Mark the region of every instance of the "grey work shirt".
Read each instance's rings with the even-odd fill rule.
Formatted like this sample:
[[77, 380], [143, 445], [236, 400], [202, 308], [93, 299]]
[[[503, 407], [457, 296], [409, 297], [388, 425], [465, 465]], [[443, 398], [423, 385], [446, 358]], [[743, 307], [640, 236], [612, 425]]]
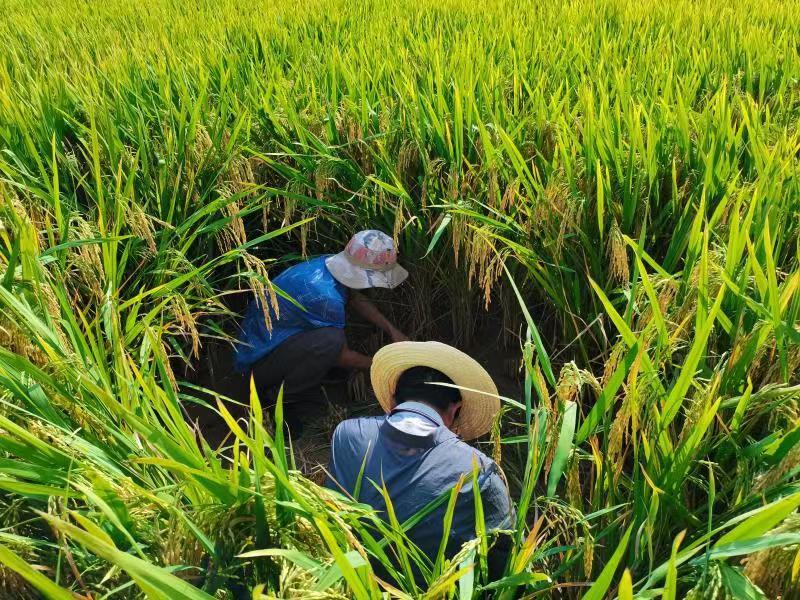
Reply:
[[[382, 495], [370, 481], [378, 485], [385, 484], [398, 519], [402, 523], [445, 492], [450, 492], [462, 475], [469, 477], [473, 471], [473, 460], [477, 460], [479, 485], [487, 531], [510, 528], [513, 513], [506, 485], [495, 462], [461, 440], [445, 426], [439, 414], [425, 403], [406, 402], [401, 404], [388, 416], [351, 419], [340, 423], [333, 435], [331, 459], [326, 487], [353, 494], [365, 455], [366, 462], [358, 500], [373, 507], [385, 518], [385, 505]], [[467, 482], [461, 490], [456, 505], [447, 552], [449, 557], [458, 551], [463, 543], [475, 537], [473, 483]], [[408, 532], [410, 538], [432, 561], [436, 557], [443, 531], [446, 502]]]

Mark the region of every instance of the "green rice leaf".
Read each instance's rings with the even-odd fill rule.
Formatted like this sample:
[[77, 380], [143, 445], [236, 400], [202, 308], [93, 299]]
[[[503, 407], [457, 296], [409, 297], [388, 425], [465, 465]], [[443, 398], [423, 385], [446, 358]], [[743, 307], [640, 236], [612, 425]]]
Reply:
[[568, 402], [564, 409], [560, 432], [555, 453], [552, 462], [548, 480], [547, 493], [548, 496], [554, 496], [558, 482], [563, 473], [572, 451], [577, 415], [577, 404], [574, 402]]
[[610, 587], [615, 572], [627, 548], [628, 542], [634, 526], [630, 525], [624, 534], [619, 544], [610, 559], [601, 572], [594, 584], [589, 588], [584, 596], [584, 600], [601, 600], [605, 597]]

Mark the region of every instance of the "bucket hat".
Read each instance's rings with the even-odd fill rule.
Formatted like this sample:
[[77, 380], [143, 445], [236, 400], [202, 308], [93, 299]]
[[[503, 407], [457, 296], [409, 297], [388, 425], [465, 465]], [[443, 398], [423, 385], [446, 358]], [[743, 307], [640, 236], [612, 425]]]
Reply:
[[376, 287], [393, 289], [402, 283], [408, 276], [408, 272], [397, 263], [397, 252], [392, 238], [379, 230], [364, 230], [355, 234], [342, 252], [326, 258], [326, 266], [333, 277], [348, 288], [361, 289]]

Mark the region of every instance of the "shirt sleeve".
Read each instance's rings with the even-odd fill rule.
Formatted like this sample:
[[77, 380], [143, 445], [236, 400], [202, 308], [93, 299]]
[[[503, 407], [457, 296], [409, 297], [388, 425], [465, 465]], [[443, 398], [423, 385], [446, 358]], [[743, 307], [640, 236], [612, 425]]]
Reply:
[[332, 436], [330, 458], [326, 477], [323, 485], [327, 488], [341, 492], [342, 491], [339, 485], [332, 478], [337, 480], [341, 477], [338, 471], [336, 462], [337, 440], [341, 434], [342, 427], [344, 423], [342, 422], [336, 427]]
[[[507, 484], [498, 466], [493, 461], [488, 470], [487, 476], [481, 488], [486, 529], [488, 533], [513, 530], [515, 521], [515, 513], [508, 490]], [[502, 577], [507, 563], [512, 552], [512, 536], [507, 533], [502, 533], [496, 537], [488, 557], [489, 574], [492, 580], [496, 580]]]
[[513, 529], [514, 512], [507, 485], [498, 467], [493, 461], [486, 471], [485, 478], [481, 485], [481, 493], [485, 522], [487, 531]]

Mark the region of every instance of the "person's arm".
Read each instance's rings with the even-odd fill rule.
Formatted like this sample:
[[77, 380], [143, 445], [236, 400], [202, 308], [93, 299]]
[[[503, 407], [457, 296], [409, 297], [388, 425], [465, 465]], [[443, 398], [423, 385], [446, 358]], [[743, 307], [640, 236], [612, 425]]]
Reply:
[[372, 364], [372, 359], [371, 357], [352, 350], [345, 344], [342, 348], [337, 363], [338, 367], [349, 370], [361, 370], [368, 371]]
[[513, 550], [513, 540], [508, 530], [514, 530], [514, 522], [516, 517], [505, 480], [496, 464], [491, 464], [488, 476], [481, 486], [481, 495], [484, 507], [485, 524], [486, 530], [490, 533], [495, 532], [497, 536], [488, 557], [488, 566], [491, 579], [495, 580], [502, 577], [507, 562]]
[[349, 305], [362, 317], [387, 333], [393, 342], [406, 341], [410, 339], [393, 325], [366, 296], [356, 291], [351, 291], [349, 295]]

